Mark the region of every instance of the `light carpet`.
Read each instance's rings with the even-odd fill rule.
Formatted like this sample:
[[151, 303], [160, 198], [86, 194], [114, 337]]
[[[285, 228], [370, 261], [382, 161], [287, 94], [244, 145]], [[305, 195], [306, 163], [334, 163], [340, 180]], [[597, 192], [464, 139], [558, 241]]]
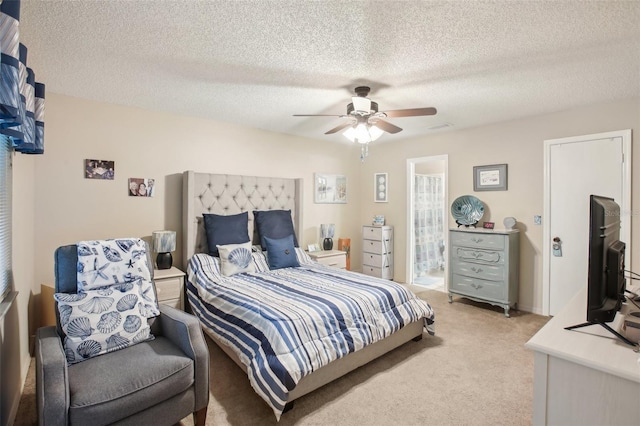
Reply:
[[[524, 348], [524, 343], [545, 324], [549, 318], [523, 312], [511, 311], [511, 318], [505, 318], [503, 309], [457, 297], [451, 305], [445, 293], [412, 286], [413, 291], [432, 305], [436, 314], [436, 336], [427, 335], [419, 342], [411, 341], [345, 376], [297, 400], [293, 410], [283, 415], [279, 423], [268, 406], [252, 389], [246, 376], [215, 344], [209, 341], [211, 363], [210, 396], [207, 425], [373, 425], [530, 425], [532, 421], [533, 371], [533, 353]], [[34, 370], [33, 363], [28, 375], [15, 426], [36, 424]], [[194, 425], [190, 416], [181, 422], [182, 426]]]

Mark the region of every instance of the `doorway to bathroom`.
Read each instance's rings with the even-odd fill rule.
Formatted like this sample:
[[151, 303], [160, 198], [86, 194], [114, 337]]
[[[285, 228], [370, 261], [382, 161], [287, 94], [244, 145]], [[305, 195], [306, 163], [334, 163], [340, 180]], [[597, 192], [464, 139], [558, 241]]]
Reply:
[[407, 272], [408, 282], [420, 286], [435, 290], [446, 291], [446, 274], [447, 266], [446, 262], [447, 222], [446, 208], [448, 204], [447, 183], [448, 155], [415, 158], [407, 160], [408, 205], [407, 266]]

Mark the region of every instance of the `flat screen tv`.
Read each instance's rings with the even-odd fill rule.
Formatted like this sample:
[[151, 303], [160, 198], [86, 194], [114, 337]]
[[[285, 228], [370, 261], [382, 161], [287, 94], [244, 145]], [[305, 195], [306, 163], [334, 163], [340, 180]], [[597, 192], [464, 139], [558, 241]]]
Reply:
[[602, 196], [590, 195], [588, 267], [587, 300], [586, 322], [565, 328], [570, 330], [595, 324], [599, 324], [605, 328], [625, 343], [635, 346], [636, 344], [630, 341], [611, 328], [607, 323], [612, 322], [623, 304], [626, 286], [625, 271], [625, 244], [620, 239], [620, 206], [611, 198]]

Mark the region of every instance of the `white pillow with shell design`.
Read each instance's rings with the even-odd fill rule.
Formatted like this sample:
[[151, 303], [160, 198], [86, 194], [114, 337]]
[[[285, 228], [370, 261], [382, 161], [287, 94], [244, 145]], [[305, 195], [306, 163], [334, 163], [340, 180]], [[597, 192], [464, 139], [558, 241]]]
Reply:
[[253, 262], [251, 242], [239, 244], [219, 245], [217, 246], [220, 258], [222, 275], [229, 276], [240, 273], [255, 272], [254, 262]]

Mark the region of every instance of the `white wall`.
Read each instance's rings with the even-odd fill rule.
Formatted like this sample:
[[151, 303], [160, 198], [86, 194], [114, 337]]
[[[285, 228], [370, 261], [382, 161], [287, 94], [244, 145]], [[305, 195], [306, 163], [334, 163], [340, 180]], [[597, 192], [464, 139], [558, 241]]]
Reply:
[[[182, 267], [182, 174], [184, 170], [247, 175], [304, 178], [304, 230], [300, 243], [318, 242], [318, 224], [329, 221], [336, 224], [338, 235], [352, 228], [358, 217], [357, 200], [342, 204], [313, 204], [313, 172], [345, 173], [350, 181], [358, 185], [357, 170], [350, 171], [352, 153], [348, 145], [305, 139], [208, 120], [153, 112], [47, 93], [46, 140], [45, 153], [35, 172], [36, 234], [36, 253], [38, 260], [35, 273], [36, 284], [53, 282], [53, 253], [56, 247], [81, 240], [133, 236], [148, 237], [153, 230], [167, 229], [177, 231], [178, 249], [173, 253], [176, 266]], [[115, 160], [115, 180], [84, 179], [84, 159]], [[129, 197], [127, 179], [132, 178], [156, 178], [156, 192], [153, 198]]]

